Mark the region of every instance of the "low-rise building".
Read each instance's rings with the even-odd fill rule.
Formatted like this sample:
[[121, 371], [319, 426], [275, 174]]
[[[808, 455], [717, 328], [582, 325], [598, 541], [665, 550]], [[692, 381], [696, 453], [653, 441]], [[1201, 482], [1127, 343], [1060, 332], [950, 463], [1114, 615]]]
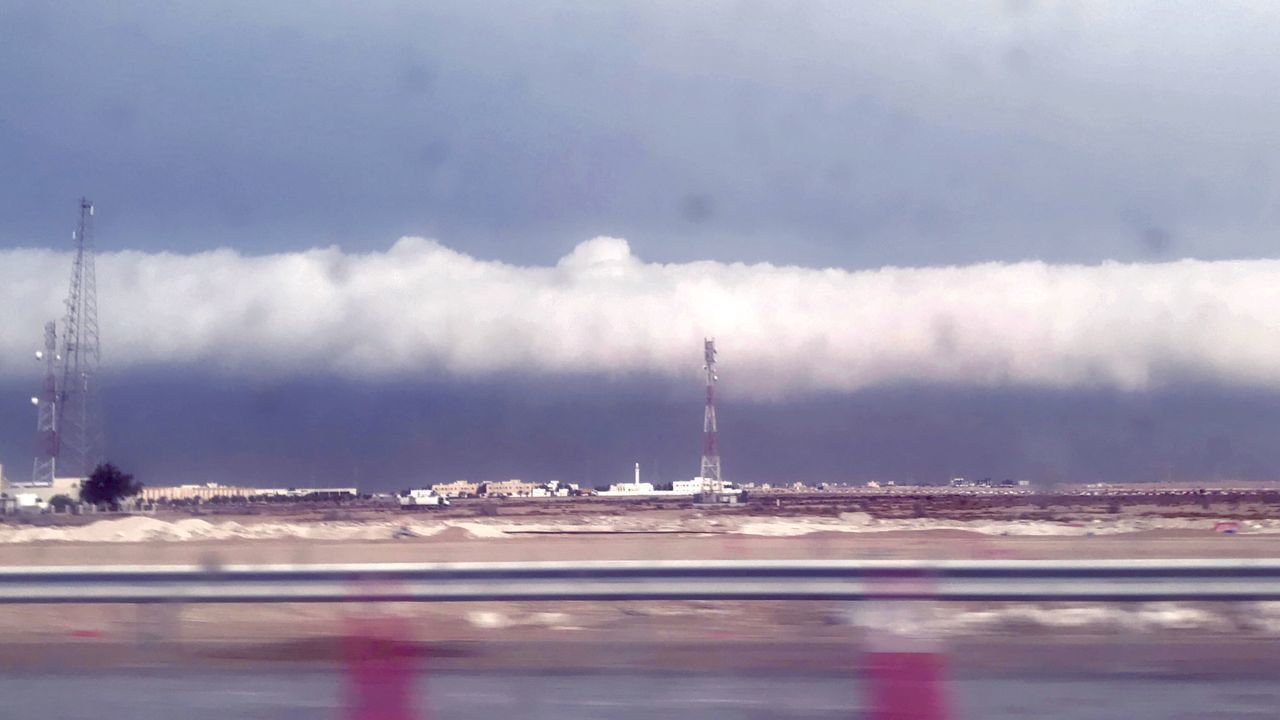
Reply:
[[21, 483], [3, 483], [3, 491], [12, 497], [25, 496], [25, 502], [47, 504], [53, 497], [62, 495], [78, 502], [80, 498], [80, 490], [83, 479], [78, 477], [66, 477], [62, 478], [54, 478], [51, 484]]
[[689, 480], [677, 480], [672, 483], [672, 489], [674, 494], [689, 495], [693, 495], [702, 491], [702, 478], [694, 478]]
[[165, 501], [204, 501], [220, 498], [335, 498], [359, 496], [358, 489], [349, 487], [319, 488], [258, 488], [239, 486], [228, 486], [217, 483], [206, 483], [164, 487], [143, 487], [139, 498], [147, 502]]
[[678, 480], [673, 482], [672, 489], [674, 494], [683, 495], [694, 495], [706, 492], [720, 493], [734, 489], [731, 483], [721, 480], [716, 480], [700, 477], [696, 477], [689, 480]]
[[359, 492], [358, 488], [352, 487], [333, 487], [329, 488], [290, 488], [283, 493], [288, 497], [303, 498], [327, 498], [334, 499], [346, 497], [359, 497]]
[[160, 487], [152, 487], [144, 486], [139, 497], [145, 501], [206, 500], [221, 497], [248, 497], [259, 494], [263, 494], [268, 491], [244, 487], [226, 486], [216, 483], [207, 483], [203, 484], [186, 484], [178, 486]]
[[479, 495], [479, 483], [459, 480], [447, 483], [439, 483], [431, 486], [431, 490], [444, 497], [471, 497]]
[[504, 481], [485, 483], [484, 495], [491, 497], [527, 497], [532, 495], [533, 491], [536, 486], [532, 483], [516, 479], [512, 479]]
[[651, 495], [655, 493], [655, 489], [653, 483], [631, 483], [614, 484], [609, 487], [608, 493], [618, 495]]

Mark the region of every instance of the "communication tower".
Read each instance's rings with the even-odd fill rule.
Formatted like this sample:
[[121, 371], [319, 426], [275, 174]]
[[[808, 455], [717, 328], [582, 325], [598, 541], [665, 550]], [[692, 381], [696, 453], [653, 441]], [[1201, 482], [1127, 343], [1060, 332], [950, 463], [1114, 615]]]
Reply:
[[35, 353], [36, 359], [44, 363], [45, 369], [44, 379], [40, 394], [32, 398], [32, 403], [36, 406], [38, 411], [36, 445], [36, 455], [33, 466], [32, 483], [39, 485], [52, 485], [56, 472], [56, 459], [58, 454], [57, 411], [58, 405], [57, 378], [56, 325], [51, 321], [44, 326], [44, 342], [43, 349]]
[[714, 339], [704, 339], [705, 401], [703, 441], [703, 452], [701, 462], [702, 493], [719, 493], [722, 489], [720, 460], [718, 446], [718, 438], [714, 398], [714, 391], [718, 378], [716, 371], [716, 351]]
[[78, 227], [73, 236], [76, 243], [76, 251], [66, 305], [61, 352], [62, 375], [58, 393], [56, 424], [59, 471], [70, 477], [87, 477], [103, 459], [105, 442], [98, 389], [100, 359], [93, 235], [92, 226], [94, 207], [89, 200], [81, 198]]

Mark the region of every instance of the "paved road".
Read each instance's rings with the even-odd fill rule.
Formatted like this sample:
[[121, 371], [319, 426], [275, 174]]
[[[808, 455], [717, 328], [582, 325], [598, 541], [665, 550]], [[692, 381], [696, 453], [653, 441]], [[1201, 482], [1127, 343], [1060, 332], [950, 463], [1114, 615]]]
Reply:
[[[435, 720], [481, 720], [515, 718], [522, 720], [584, 720], [588, 719], [663, 720], [674, 717], [714, 720], [834, 720], [860, 717], [858, 682], [830, 677], [550, 675], [546, 674], [485, 674], [445, 674], [419, 683], [420, 717]], [[216, 672], [197, 675], [152, 672], [143, 674], [8, 675], [0, 678], [0, 702], [4, 717], [16, 720], [101, 720], [109, 717], [136, 720], [278, 720], [342, 718], [342, 676], [335, 672], [234, 673]], [[1118, 678], [1114, 679], [969, 679], [953, 681], [948, 688], [957, 719], [985, 720], [1032, 718], [1051, 720], [1139, 719], [1274, 718], [1280, 703], [1280, 683], [1258, 680]]]

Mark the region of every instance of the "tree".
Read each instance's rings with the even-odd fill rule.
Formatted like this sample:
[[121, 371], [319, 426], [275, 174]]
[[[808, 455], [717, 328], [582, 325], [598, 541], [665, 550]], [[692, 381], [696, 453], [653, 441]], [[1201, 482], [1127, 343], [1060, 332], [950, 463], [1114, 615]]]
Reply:
[[133, 476], [125, 473], [111, 463], [105, 463], [97, 466], [91, 475], [83, 484], [80, 491], [80, 500], [95, 505], [108, 505], [114, 510], [119, 509], [119, 500], [139, 494], [143, 485], [133, 481]]
[[52, 497], [49, 501], [49, 506], [57, 512], [62, 512], [76, 505], [76, 501], [64, 494], [59, 494]]

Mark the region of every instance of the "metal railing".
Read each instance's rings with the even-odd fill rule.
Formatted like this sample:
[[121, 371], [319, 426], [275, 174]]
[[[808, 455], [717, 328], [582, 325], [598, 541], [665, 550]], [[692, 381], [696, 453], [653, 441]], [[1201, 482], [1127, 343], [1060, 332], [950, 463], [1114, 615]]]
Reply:
[[406, 564], [40, 567], [0, 568], [0, 603], [66, 603], [377, 602], [637, 600], [843, 600], [1038, 601], [1280, 600], [1280, 562], [1268, 560], [1175, 560], [1059, 561], [1018, 560], [1014, 561], [738, 561], [458, 563]]

